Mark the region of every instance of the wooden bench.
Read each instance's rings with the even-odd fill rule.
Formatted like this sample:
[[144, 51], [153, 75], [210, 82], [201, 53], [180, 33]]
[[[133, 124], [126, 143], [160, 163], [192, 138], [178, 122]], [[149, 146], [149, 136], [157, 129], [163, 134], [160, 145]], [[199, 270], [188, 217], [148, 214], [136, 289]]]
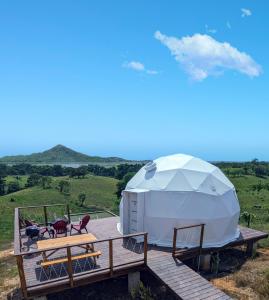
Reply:
[[[73, 256], [71, 256], [71, 261], [75, 260], [82, 259], [90, 257], [93, 257], [95, 260], [96, 256], [97, 258], [102, 254], [101, 251], [97, 251], [95, 252], [87, 253], [79, 255]], [[44, 267], [48, 267], [57, 264], [65, 263], [68, 262], [68, 258], [66, 257], [67, 258], [63, 258], [51, 260], [41, 262], [41, 266]], [[96, 261], [95, 262], [96, 264]]]

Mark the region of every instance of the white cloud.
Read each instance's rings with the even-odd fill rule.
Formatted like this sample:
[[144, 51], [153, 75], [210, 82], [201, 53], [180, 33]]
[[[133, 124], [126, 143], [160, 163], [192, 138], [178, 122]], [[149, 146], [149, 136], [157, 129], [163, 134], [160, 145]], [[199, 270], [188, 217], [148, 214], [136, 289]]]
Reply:
[[217, 30], [215, 29], [210, 29], [208, 25], [206, 24], [205, 26], [207, 34], [208, 33], [212, 33], [213, 34], [217, 33]]
[[230, 29], [232, 28], [230, 22], [228, 20], [226, 23], [227, 28]]
[[155, 31], [155, 38], [168, 48], [173, 56], [175, 57], [176, 61], [180, 63], [187, 74], [194, 80], [201, 81], [209, 76], [218, 74], [226, 69], [234, 70], [252, 77], [259, 76], [261, 73], [261, 67], [247, 54], [238, 50], [226, 42], [220, 42], [207, 35], [197, 34], [180, 38], [166, 36], [159, 31]]
[[155, 75], [159, 73], [158, 71], [154, 70], [146, 70], [147, 73], [153, 75]]
[[134, 61], [130, 61], [132, 62], [127, 62], [123, 63], [123, 67], [135, 70], [136, 71], [142, 72], [146, 72], [147, 74], [154, 75], [158, 74], [158, 71], [154, 70], [149, 70], [145, 68], [144, 64], [140, 63], [142, 62]]
[[241, 12], [242, 12], [241, 16], [242, 18], [247, 17], [252, 15], [252, 14], [251, 10], [245, 8], [241, 8]]
[[132, 61], [130, 62], [126, 62], [122, 65], [126, 68], [129, 68], [134, 70], [137, 71], [144, 71], [145, 69], [144, 65], [140, 62], [136, 61]]

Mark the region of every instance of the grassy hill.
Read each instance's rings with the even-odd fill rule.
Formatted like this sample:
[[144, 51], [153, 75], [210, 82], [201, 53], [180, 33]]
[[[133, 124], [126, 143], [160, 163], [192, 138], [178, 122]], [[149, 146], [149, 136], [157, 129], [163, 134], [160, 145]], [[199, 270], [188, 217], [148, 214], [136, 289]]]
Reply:
[[[82, 179], [71, 179], [67, 177], [63, 178], [70, 181], [70, 195], [61, 194], [56, 188], [59, 181], [63, 179], [62, 177], [53, 178], [52, 188], [43, 190], [42, 187], [37, 186], [29, 188], [10, 194], [4, 196], [0, 196], [0, 210], [1, 214], [0, 221], [0, 249], [6, 247], [13, 238], [13, 216], [15, 207], [26, 206], [61, 203], [64, 204], [68, 203], [70, 206], [71, 213], [85, 211], [92, 211], [100, 209], [117, 210], [115, 206], [116, 197], [115, 195], [117, 180], [109, 177], [93, 176], [89, 175]], [[77, 200], [78, 196], [83, 191], [86, 195], [85, 207], [80, 207]], [[50, 216], [52, 220], [54, 215], [61, 216], [65, 213], [60, 209], [47, 211]], [[26, 182], [26, 176], [21, 176], [20, 179], [22, 182]], [[6, 179], [11, 180], [12, 176]], [[10, 201], [14, 198], [14, 202]]]
[[0, 158], [0, 163], [12, 164], [19, 163], [42, 164], [60, 164], [81, 163], [116, 163], [125, 162], [125, 160], [121, 158], [115, 157], [107, 157], [105, 158], [97, 156], [89, 156], [85, 154], [80, 153], [62, 145], [58, 145], [44, 152], [29, 154], [31, 155], [25, 155], [7, 156]]

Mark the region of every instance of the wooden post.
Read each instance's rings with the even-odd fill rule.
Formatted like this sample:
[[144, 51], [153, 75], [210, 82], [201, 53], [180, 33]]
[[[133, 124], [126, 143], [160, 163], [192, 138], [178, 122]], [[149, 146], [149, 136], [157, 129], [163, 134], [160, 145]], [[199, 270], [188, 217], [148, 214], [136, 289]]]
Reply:
[[21, 255], [17, 255], [19, 256], [16, 256], [17, 263], [19, 274], [21, 284], [22, 294], [23, 292], [23, 296], [26, 300], [28, 297], [27, 292], [27, 288], [25, 276], [24, 272], [23, 261], [23, 257]]
[[147, 265], [147, 258], [148, 244], [148, 233], [145, 233], [144, 236], [144, 264]]
[[204, 228], [205, 224], [201, 224], [200, 227], [201, 225], [200, 238], [200, 242], [199, 249], [200, 247], [199, 251], [198, 262], [197, 270], [199, 273], [200, 267], [201, 257], [203, 244], [204, 232]]
[[201, 224], [200, 240], [200, 251], [202, 248], [203, 244], [204, 232], [204, 228], [205, 224]]
[[70, 209], [68, 203], [66, 207], [67, 209], [68, 219], [69, 225], [71, 222], [70, 213]]
[[254, 243], [253, 241], [249, 241], [247, 244], [246, 250], [246, 254], [248, 257], [252, 257], [254, 253], [253, 254], [254, 250], [253, 252], [254, 247]]
[[73, 277], [72, 261], [71, 258], [71, 251], [70, 247], [67, 247], [67, 256], [68, 260], [67, 265], [67, 269], [70, 281], [70, 286], [72, 287], [74, 286]]
[[173, 248], [172, 253], [174, 257], [176, 250], [177, 235], [177, 228], [174, 228], [173, 241]]
[[109, 263], [110, 273], [112, 277], [113, 271], [113, 240], [110, 239], [109, 242]]
[[47, 212], [47, 207], [45, 206], [43, 206], [44, 211], [45, 225], [46, 227], [48, 225], [48, 221]]

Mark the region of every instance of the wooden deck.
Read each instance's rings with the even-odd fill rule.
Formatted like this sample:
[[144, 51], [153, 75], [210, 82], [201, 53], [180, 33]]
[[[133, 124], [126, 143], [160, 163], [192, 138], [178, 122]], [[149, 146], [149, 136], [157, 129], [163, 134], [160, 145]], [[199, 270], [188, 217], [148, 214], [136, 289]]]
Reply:
[[[137, 243], [132, 239], [128, 239], [124, 241], [121, 239], [113, 240], [113, 262], [114, 270], [112, 275], [109, 266], [109, 244], [107, 241], [94, 243], [95, 251], [101, 251], [102, 255], [97, 260], [97, 265], [95, 266], [92, 259], [75, 261], [72, 264], [74, 272], [74, 287], [85, 283], [85, 278], [87, 283], [98, 281], [123, 274], [127, 274], [129, 269], [136, 269], [144, 266], [143, 243]], [[42, 260], [42, 255], [30, 254], [23, 257], [23, 261], [25, 273], [26, 283], [28, 287], [28, 293], [32, 296], [46, 293], [49, 291], [60, 291], [69, 287], [69, 279], [66, 270], [66, 265], [58, 265], [46, 271], [39, 265]], [[118, 217], [112, 217], [91, 221], [88, 225], [88, 231], [95, 235], [98, 240], [119, 237], [121, 236], [117, 229], [116, 225], [119, 220]], [[22, 249], [30, 252], [37, 249], [36, 243], [29, 244], [28, 238], [22, 234]], [[61, 249], [49, 258], [54, 259], [62, 257], [66, 257], [66, 249]], [[78, 247], [72, 248], [72, 256], [86, 251]], [[60, 280], [55, 283], [50, 282], [58, 279]]]
[[214, 300], [212, 299], [226, 300], [231, 298], [219, 290], [206, 280], [179, 260], [169, 255], [161, 253], [157, 256], [149, 257], [148, 263], [148, 267], [151, 272], [156, 277], [160, 279], [174, 294], [176, 296], [183, 300], [198, 299], [207, 299]]
[[[113, 241], [113, 272], [109, 266], [110, 253], [108, 238], [121, 238], [116, 226], [119, 221], [119, 217], [111, 217], [109, 218], [100, 219], [90, 221], [87, 227], [89, 232], [95, 235], [99, 242], [94, 245], [96, 251], [100, 250], [103, 253], [97, 261], [96, 267], [91, 259], [83, 261], [75, 261], [72, 263], [73, 273], [73, 286], [85, 285], [94, 282], [100, 281], [121, 275], [127, 274], [132, 271], [147, 269], [162, 281], [178, 298], [185, 299], [231, 299], [226, 295], [220, 291], [205, 279], [188, 267], [179, 259], [172, 256], [172, 248], [165, 248], [148, 246], [146, 260], [144, 256], [144, 246], [143, 242], [138, 243], [132, 238], [117, 239]], [[36, 242], [29, 243], [28, 238], [22, 233], [22, 251], [28, 252], [23, 257], [23, 265], [25, 276], [28, 296], [37, 296], [64, 290], [70, 288], [70, 279], [66, 270], [66, 266], [62, 264], [46, 271], [40, 267], [40, 263], [42, 259], [42, 255], [30, 252], [36, 250]], [[262, 238], [266, 238], [268, 234], [255, 230], [241, 227], [241, 236], [236, 240], [227, 246], [235, 246], [247, 243], [252, 243]], [[66, 249], [61, 249], [51, 256], [53, 258], [66, 257]], [[72, 248], [72, 254], [77, 254], [81, 253], [82, 249], [78, 247]], [[213, 250], [211, 249], [203, 249], [203, 253]]]

